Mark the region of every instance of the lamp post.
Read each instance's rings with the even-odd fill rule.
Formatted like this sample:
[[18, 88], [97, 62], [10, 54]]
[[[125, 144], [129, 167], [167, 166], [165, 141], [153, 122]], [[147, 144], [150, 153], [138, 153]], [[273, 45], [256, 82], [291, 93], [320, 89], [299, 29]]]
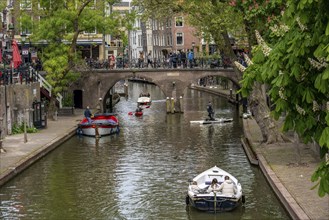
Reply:
[[194, 54], [195, 43], [193, 40], [192, 45], [192, 51]]
[[14, 26], [11, 22], [8, 26], [8, 33], [10, 38], [6, 41], [7, 45], [7, 49], [8, 53], [10, 53], [9, 57], [11, 62], [10, 81], [10, 84], [14, 83], [13, 82], [14, 65], [13, 58], [13, 53], [12, 44], [14, 37]]
[[21, 32], [23, 33], [19, 36], [21, 36], [22, 48], [22, 55], [24, 59], [24, 64], [25, 62], [26, 64], [25, 60], [26, 61], [25, 57], [29, 58], [27, 60], [28, 63], [30, 63], [29, 54], [29, 48], [30, 44], [28, 42], [27, 45], [25, 43], [27, 39], [27, 34], [25, 32]]

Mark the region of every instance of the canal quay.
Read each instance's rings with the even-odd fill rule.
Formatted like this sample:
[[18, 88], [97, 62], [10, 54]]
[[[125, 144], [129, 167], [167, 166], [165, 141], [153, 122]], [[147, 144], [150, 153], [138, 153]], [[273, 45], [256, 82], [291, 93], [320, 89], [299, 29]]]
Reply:
[[[183, 217], [166, 215], [158, 216], [158, 212], [164, 213], [172, 211], [164, 201], [154, 200], [168, 209], [149, 210], [147, 215], [141, 213], [149, 206], [148, 202], [132, 206], [137, 195], [148, 194], [148, 189], [137, 190], [133, 194], [129, 186], [121, 186], [119, 182], [111, 183], [119, 188], [119, 193], [111, 200], [120, 200], [122, 204], [118, 206], [127, 213], [125, 218], [104, 218], [108, 219], [266, 219], [316, 219], [321, 220], [329, 219], [329, 204], [328, 197], [319, 198], [316, 190], [310, 190], [313, 185], [310, 178], [318, 163], [319, 159], [314, 154], [309, 146], [303, 144], [301, 156], [302, 165], [295, 164], [296, 158], [293, 144], [271, 145], [264, 147], [260, 145], [261, 139], [260, 130], [253, 118], [241, 119], [244, 136], [241, 140], [244, 150], [252, 165], [245, 165], [256, 171], [260, 170], [264, 177], [259, 177], [267, 180], [277, 198], [285, 208], [288, 214], [284, 215], [268, 211], [267, 218], [261, 215], [262, 210], [255, 209], [251, 211], [237, 210], [230, 213], [207, 214], [193, 211], [185, 210], [185, 197], [187, 186], [187, 181], [183, 181], [177, 176], [184, 175], [183, 180], [190, 176], [186, 170], [198, 167], [198, 160], [191, 160], [182, 174], [172, 169], [165, 162], [171, 163], [184, 161], [182, 153], [189, 155], [186, 149], [174, 149], [170, 148], [167, 150], [180, 152], [173, 158], [163, 158], [162, 164], [152, 164], [156, 167], [146, 169], [154, 176], [163, 176], [162, 184], [163, 188], [152, 191], [152, 182], [149, 190], [157, 197], [157, 193], [166, 193], [169, 199], [176, 199], [174, 206], [187, 214]], [[29, 212], [20, 204], [7, 205], [1, 188], [6, 188], [11, 181], [20, 181], [20, 176], [30, 169], [32, 164], [38, 164], [51, 151], [61, 158], [67, 156], [66, 160], [76, 160], [73, 153], [70, 157], [63, 152], [58, 152], [57, 148], [66, 148], [68, 143], [75, 137], [77, 125], [83, 114], [83, 110], [76, 109], [73, 116], [58, 117], [58, 121], [49, 121], [46, 129], [41, 130], [37, 133], [27, 135], [28, 141], [24, 144], [24, 134], [19, 134], [6, 137], [3, 142], [3, 146], [6, 152], [0, 154], [0, 198], [1, 202], [0, 217], [5, 211], [4, 206], [10, 206], [18, 213], [16, 218], [9, 217], [6, 219], [20, 219], [19, 213], [23, 213], [20, 217], [27, 219], [23, 214]], [[124, 181], [128, 178], [127, 171], [136, 172], [139, 168], [140, 162], [130, 159], [128, 154], [120, 159], [120, 163], [126, 164], [126, 169], [121, 168], [115, 173], [96, 178], [83, 173], [88, 171], [88, 167], [81, 167], [81, 178], [85, 178], [86, 184], [93, 182], [95, 187], [103, 178], [110, 182], [114, 179]], [[88, 148], [86, 153], [90, 153], [90, 159], [101, 158], [97, 165], [91, 161], [85, 161], [89, 168], [96, 172], [103, 173], [103, 170], [109, 168], [100, 155], [110, 149], [104, 149], [102, 143], [97, 143], [89, 138], [87, 142], [82, 142]], [[169, 127], [168, 134], [176, 137], [177, 133], [172, 126], [177, 122], [177, 116], [171, 114], [159, 116], [161, 111], [152, 106], [156, 113], [140, 120], [126, 116], [127, 123], [133, 123], [132, 127], [142, 124], [141, 120], [154, 123], [151, 118], [166, 117], [166, 122]], [[69, 181], [61, 178], [62, 173], [58, 173], [54, 176], [39, 170], [34, 175], [43, 179], [46, 174], [49, 181], [63, 180], [59, 186], [55, 185], [55, 189], [48, 189], [46, 195], [58, 197], [61, 191], [67, 191], [66, 186]], [[276, 197], [270, 197], [264, 189], [257, 185], [249, 189], [255, 192], [246, 192], [260, 195], [259, 200], [246, 197], [246, 204], [251, 201], [262, 203], [264, 208], [268, 206], [275, 207], [271, 202]], [[90, 188], [79, 191], [82, 186], [76, 184], [77, 192], [82, 197], [94, 194], [102, 198], [108, 193], [113, 190], [106, 186], [102, 189]], [[139, 160], [143, 160], [146, 156], [144, 152], [135, 147], [123, 149], [115, 144], [111, 153], [113, 158], [119, 157], [120, 151], [127, 150], [132, 154], [139, 154]], [[180, 186], [174, 189], [182, 192], [178, 195], [172, 195], [171, 188], [165, 181], [169, 181], [169, 185], [178, 184], [171, 181], [169, 172], [175, 172]], [[203, 128], [201, 134], [211, 137], [219, 131], [223, 132], [222, 128], [208, 126]], [[104, 212], [117, 212], [110, 204], [102, 204], [95, 198], [96, 206], [106, 207]], [[63, 203], [67, 203], [84, 208], [92, 204], [81, 204], [77, 201], [72, 201], [64, 196]], [[213, 88], [202, 88], [203, 91], [210, 90], [218, 95], [227, 96], [230, 92]], [[71, 167], [63, 167], [59, 164], [52, 163], [47, 165], [58, 169], [70, 174]], [[94, 209], [82, 219], [105, 219], [98, 216]], [[60, 217], [49, 210], [38, 211], [48, 213], [49, 219], [59, 219]], [[34, 193], [25, 192], [30, 198], [20, 198], [16, 200], [39, 199]], [[204, 157], [205, 149], [196, 149], [202, 161], [208, 161]], [[153, 173], [157, 166], [164, 166], [164, 171], [159, 175]], [[121, 129], [125, 136], [131, 137], [130, 127]], [[142, 133], [152, 133], [151, 128], [140, 127]], [[63, 213], [67, 211], [67, 219], [77, 219], [70, 215], [70, 210], [59, 210]], [[148, 149], [156, 157], [164, 157], [156, 152], [157, 149]], [[116, 137], [103, 138], [99, 141], [114, 141]], [[250, 172], [243, 170], [236, 176], [239, 180], [242, 175]], [[43, 187], [34, 177], [35, 184], [41, 191]], [[237, 149], [227, 148], [234, 154], [240, 155]], [[148, 181], [139, 179], [138, 175], [133, 177], [134, 181], [139, 182]], [[158, 144], [171, 145], [171, 142], [165, 143], [161, 138]], [[17, 192], [12, 197], [21, 197], [23, 193]], [[250, 145], [255, 150], [256, 158], [250, 150]], [[149, 140], [139, 140], [147, 146]], [[58, 202], [51, 207], [63, 207]], [[222, 161], [231, 161], [232, 158], [223, 158]], [[182, 144], [188, 141], [176, 140]], [[151, 176], [152, 181], [160, 181]], [[244, 161], [236, 155], [235, 159]], [[121, 111], [122, 115], [130, 110]], [[200, 128], [192, 128], [193, 131]], [[30, 177], [22, 177], [22, 180]], [[86, 217], [90, 215], [95, 217]], [[186, 112], [187, 115], [192, 113]], [[136, 188], [141, 189], [132, 184]]]

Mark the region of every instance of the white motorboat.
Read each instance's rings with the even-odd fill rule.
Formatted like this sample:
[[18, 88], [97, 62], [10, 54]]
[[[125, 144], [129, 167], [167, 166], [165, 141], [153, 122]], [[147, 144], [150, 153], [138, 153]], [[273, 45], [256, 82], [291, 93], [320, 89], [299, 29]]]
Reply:
[[137, 105], [143, 107], [150, 107], [150, 106], [152, 102], [151, 97], [149, 93], [141, 93], [137, 101]]
[[[191, 180], [189, 184], [186, 199], [186, 204], [191, 206], [199, 210], [206, 211], [217, 212], [230, 211], [236, 208], [241, 205], [245, 201], [244, 196], [242, 191], [242, 187], [236, 178], [229, 173], [215, 166], [198, 175]], [[216, 192], [210, 191], [208, 189], [215, 177], [220, 185], [224, 182], [225, 176], [228, 176], [233, 183], [235, 188], [236, 192], [235, 194], [224, 194], [220, 191]]]

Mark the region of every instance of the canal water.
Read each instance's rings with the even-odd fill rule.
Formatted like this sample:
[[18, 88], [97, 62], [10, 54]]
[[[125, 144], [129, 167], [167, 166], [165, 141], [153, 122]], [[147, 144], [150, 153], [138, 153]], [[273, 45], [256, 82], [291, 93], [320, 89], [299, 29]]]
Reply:
[[[165, 97], [158, 87], [147, 84], [129, 83], [129, 99], [122, 98], [115, 108], [121, 123], [121, 131], [119, 135], [103, 137], [98, 141], [90, 137], [74, 136], [55, 150], [32, 166], [0, 189], [0, 197], [1, 201], [0, 212], [0, 219], [75, 219], [154, 220], [164, 219], [199, 220], [238, 219], [289, 219], [289, 217], [270, 188], [259, 168], [250, 165], [241, 145], [240, 138], [242, 134], [242, 122], [235, 107], [222, 98], [193, 90], [186, 90], [184, 96], [184, 114], [165, 114]], [[188, 180], [207, 169], [216, 165], [229, 172], [238, 178], [242, 185], [246, 200], [245, 204], [232, 212], [216, 214], [198, 211], [185, 205], [185, 199], [187, 192]], [[213, 125], [191, 125], [189, 121], [207, 118], [206, 105], [210, 99], [213, 103], [216, 117], [234, 117], [233, 123]], [[151, 108], [145, 109], [143, 117], [138, 118], [127, 113], [135, 110], [138, 96], [142, 91], [150, 92], [153, 100]]]

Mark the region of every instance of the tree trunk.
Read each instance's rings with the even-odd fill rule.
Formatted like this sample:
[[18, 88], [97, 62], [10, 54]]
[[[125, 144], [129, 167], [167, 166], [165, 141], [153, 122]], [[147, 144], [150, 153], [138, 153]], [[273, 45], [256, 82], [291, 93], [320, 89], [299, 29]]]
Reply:
[[269, 144], [277, 142], [283, 142], [283, 135], [279, 130], [278, 124], [270, 115], [270, 110], [267, 104], [266, 99], [263, 93], [262, 85], [260, 83], [256, 82], [255, 81], [253, 88], [253, 89], [249, 97], [249, 107], [251, 111], [253, 116], [260, 128], [262, 134], [263, 140], [264, 143], [265, 141], [268, 145]]
[[[252, 112], [255, 119], [260, 128], [262, 133], [263, 141], [269, 144], [277, 142], [283, 142], [284, 138], [283, 134], [279, 130], [279, 128], [276, 121], [270, 116], [270, 110], [267, 104], [266, 99], [266, 94], [263, 93], [262, 85], [255, 81], [252, 93], [250, 94], [249, 101], [249, 107]], [[222, 34], [224, 39], [227, 50], [226, 51], [226, 55], [229, 56], [232, 62], [236, 60], [236, 56], [231, 46], [231, 43], [227, 32]], [[242, 80], [242, 74], [233, 64], [233, 67], [237, 76], [238, 80]]]
[[57, 113], [58, 109], [56, 105], [57, 99], [56, 101], [56, 97], [54, 97], [54, 94], [50, 99], [48, 110], [48, 117], [49, 117], [53, 120], [57, 120]]

